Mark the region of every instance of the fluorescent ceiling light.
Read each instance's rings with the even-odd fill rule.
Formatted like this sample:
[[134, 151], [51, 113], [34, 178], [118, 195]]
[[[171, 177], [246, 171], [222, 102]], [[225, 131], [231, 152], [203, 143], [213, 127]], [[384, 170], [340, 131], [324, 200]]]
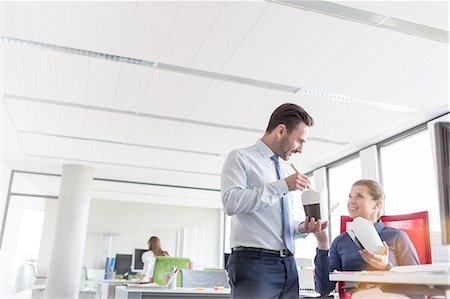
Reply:
[[449, 32], [445, 30], [412, 22], [405, 20], [364, 10], [327, 1], [311, 0], [307, 1], [301, 0], [268, 0], [266, 1], [277, 3], [304, 10], [310, 11], [340, 18], [369, 25], [386, 29], [417, 36], [424, 38], [446, 43], [450, 42]]
[[321, 98], [325, 98], [333, 101], [350, 103], [369, 106], [381, 109], [409, 113], [415, 112], [418, 110], [409, 107], [379, 102], [374, 102], [350, 97], [342, 95], [310, 90], [304, 88], [247, 78], [197, 69], [170, 64], [144, 60], [110, 54], [91, 51], [81, 49], [73, 48], [38, 42], [6, 37], [1, 36], [2, 43], [6, 43], [28, 47], [54, 51], [61, 53], [71, 54], [93, 58], [142, 66], [156, 68], [174, 72], [192, 75], [210, 79], [226, 81], [273, 90], [276, 90], [289, 93], [315, 96]]
[[340, 102], [369, 106], [386, 110], [409, 113], [413, 113], [418, 111], [418, 109], [409, 107], [382, 102], [372, 101], [360, 99], [342, 95], [336, 94], [317, 91], [302, 89], [300, 89], [297, 94], [312, 96], [323, 98], [326, 98], [333, 101]]
[[[263, 134], [266, 130], [256, 128], [236, 126], [232, 125], [196, 120], [187, 118], [183, 118], [161, 115], [142, 112], [137, 112], [113, 108], [94, 106], [82, 104], [50, 100], [9, 94], [4, 94], [4, 98], [8, 100], [13, 100], [26, 101], [36, 103], [68, 107], [78, 109], [107, 112], [124, 115], [135, 116], [146, 118], [177, 122], [185, 124], [190, 124], [224, 129], [229, 130], [234, 130], [246, 132], [248, 133]], [[312, 141], [330, 143], [340, 145], [346, 145], [349, 143], [345, 141], [339, 141], [322, 138], [310, 137], [309, 140]], [[219, 153], [208, 153], [208, 155], [215, 156], [224, 155]]]

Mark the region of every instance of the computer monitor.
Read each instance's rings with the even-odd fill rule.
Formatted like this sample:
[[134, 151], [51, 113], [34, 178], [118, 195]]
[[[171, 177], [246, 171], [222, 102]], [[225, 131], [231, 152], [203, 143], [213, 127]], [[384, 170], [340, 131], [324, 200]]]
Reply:
[[130, 254], [116, 254], [116, 258], [115, 269], [116, 274], [124, 274], [128, 272], [129, 274], [131, 271], [132, 259], [132, 255]]
[[147, 249], [135, 249], [134, 258], [134, 270], [143, 270], [144, 265], [141, 258], [143, 253], [149, 250]]

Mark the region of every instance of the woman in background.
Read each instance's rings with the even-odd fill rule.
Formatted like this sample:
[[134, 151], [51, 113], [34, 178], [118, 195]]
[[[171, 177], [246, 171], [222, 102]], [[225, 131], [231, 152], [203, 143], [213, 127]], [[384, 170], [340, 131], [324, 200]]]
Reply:
[[383, 188], [378, 182], [371, 180], [359, 180], [353, 184], [349, 194], [347, 205], [349, 216], [353, 219], [357, 217], [362, 217], [372, 222], [382, 241], [385, 248], [383, 253], [379, 255], [370, 253], [365, 249], [360, 251], [348, 234], [344, 232], [334, 239], [330, 249], [326, 229], [314, 234], [317, 239], [318, 243], [315, 260], [315, 276], [314, 276], [316, 291], [324, 295], [329, 294], [335, 287], [336, 282], [329, 281], [329, 273], [335, 270], [340, 271], [350, 271], [375, 270], [388, 271], [392, 266], [415, 265], [419, 264], [418, 256], [414, 246], [405, 232], [394, 228], [386, 227], [380, 219], [382, 210], [385, 200], [385, 196]]
[[144, 265], [142, 274], [136, 283], [145, 282], [152, 282], [153, 273], [154, 269], [155, 261], [157, 256], [169, 256], [168, 252], [161, 249], [161, 243], [159, 238], [153, 235], [148, 241], [148, 246], [149, 250], [142, 254], [141, 259]]

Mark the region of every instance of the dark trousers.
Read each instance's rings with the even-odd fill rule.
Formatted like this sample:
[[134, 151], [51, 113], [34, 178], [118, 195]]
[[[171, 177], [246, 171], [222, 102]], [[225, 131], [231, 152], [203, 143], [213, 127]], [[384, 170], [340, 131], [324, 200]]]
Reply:
[[231, 254], [227, 264], [227, 268], [231, 289], [231, 298], [236, 299], [265, 299], [280, 298], [287, 299], [292, 298], [299, 299], [299, 286], [298, 275], [295, 260], [293, 256], [280, 257], [260, 252], [236, 251]]

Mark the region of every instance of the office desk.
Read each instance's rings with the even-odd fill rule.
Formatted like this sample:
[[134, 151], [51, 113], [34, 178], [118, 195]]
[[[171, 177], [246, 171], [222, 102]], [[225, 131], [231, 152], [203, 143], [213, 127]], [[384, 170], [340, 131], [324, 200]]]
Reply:
[[230, 298], [230, 289], [226, 289], [214, 291], [213, 289], [209, 288], [205, 288], [202, 290], [197, 290], [194, 288], [178, 288], [174, 289], [154, 288], [128, 288], [124, 286], [117, 286], [115, 293], [115, 299], [135, 299], [160, 298], [169, 299], [192, 298], [212, 299], [223, 298]]
[[375, 283], [386, 284], [405, 285], [405, 291], [408, 290], [408, 285], [423, 286], [424, 295], [442, 295], [445, 293], [446, 299], [450, 299], [450, 275], [447, 273], [416, 272], [412, 273], [402, 273], [378, 271], [361, 271], [359, 272], [338, 272], [330, 273], [329, 277], [330, 281], [358, 282]]
[[97, 286], [96, 299], [114, 299], [115, 295], [115, 287], [123, 285], [125, 283], [129, 283], [132, 281], [128, 280], [102, 280], [98, 281]]

